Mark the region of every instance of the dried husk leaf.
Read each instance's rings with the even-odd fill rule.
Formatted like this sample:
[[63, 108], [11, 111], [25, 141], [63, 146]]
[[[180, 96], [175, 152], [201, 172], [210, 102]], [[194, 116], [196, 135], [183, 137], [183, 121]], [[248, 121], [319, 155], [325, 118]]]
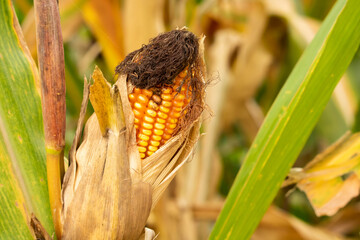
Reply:
[[117, 86], [111, 88], [97, 68], [93, 76], [95, 81], [90, 91], [90, 96], [97, 118], [94, 114], [87, 122], [84, 133], [84, 139], [75, 156], [66, 174], [63, 195], [64, 207], [62, 212], [64, 228], [64, 239], [138, 239], [142, 233], [151, 208], [151, 185], [131, 178], [129, 164], [125, 125], [122, 111], [120, 95]]

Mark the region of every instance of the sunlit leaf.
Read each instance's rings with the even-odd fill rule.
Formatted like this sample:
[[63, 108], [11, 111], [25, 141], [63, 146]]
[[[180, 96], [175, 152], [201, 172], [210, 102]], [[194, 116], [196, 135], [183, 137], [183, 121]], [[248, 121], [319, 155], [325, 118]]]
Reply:
[[290, 174], [290, 179], [297, 179], [297, 187], [304, 191], [309, 199], [315, 211], [318, 216], [325, 215], [333, 215], [341, 208], [347, 204], [350, 200], [359, 194], [360, 186], [360, 134], [355, 134], [349, 137], [343, 138], [338, 142], [319, 155], [305, 167], [301, 172]]

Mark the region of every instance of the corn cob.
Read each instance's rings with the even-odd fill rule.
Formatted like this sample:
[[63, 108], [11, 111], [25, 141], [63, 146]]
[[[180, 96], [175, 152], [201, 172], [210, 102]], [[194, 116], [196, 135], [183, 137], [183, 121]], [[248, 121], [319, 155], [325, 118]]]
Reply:
[[185, 69], [176, 77], [173, 86], [166, 86], [161, 89], [152, 88], [150, 89], [141, 89], [135, 87], [128, 97], [132, 107], [135, 118], [134, 123], [136, 129], [137, 143], [141, 159], [143, 159], [150, 156], [170, 139], [175, 132], [176, 128], [178, 125], [181, 115], [185, 115], [187, 111], [186, 108], [192, 95], [188, 89], [188, 85], [184, 79], [188, 76], [187, 69]]

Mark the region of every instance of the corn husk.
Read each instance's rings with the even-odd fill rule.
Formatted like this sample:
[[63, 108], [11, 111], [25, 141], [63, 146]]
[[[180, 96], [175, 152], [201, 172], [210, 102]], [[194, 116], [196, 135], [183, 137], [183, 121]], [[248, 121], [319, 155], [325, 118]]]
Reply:
[[[70, 166], [65, 175], [62, 194], [63, 200], [62, 220], [63, 224], [63, 239], [153, 239], [155, 235], [151, 229], [145, 229], [145, 225], [150, 212], [180, 168], [190, 159], [199, 136], [200, 123], [198, 119], [184, 127], [163, 146], [148, 158], [141, 161], [137, 146], [134, 124], [134, 118], [128, 98], [128, 91], [134, 87], [126, 81], [127, 75], [120, 75], [117, 82], [112, 86], [107, 82], [100, 70], [96, 67], [92, 76], [94, 82], [90, 88], [90, 99], [95, 112], [89, 119], [86, 124], [81, 145], [77, 148], [81, 133], [82, 125], [82, 118], [80, 119], [76, 136], [70, 156]], [[198, 60], [202, 62], [200, 71], [204, 81], [205, 71], [203, 60], [203, 37], [200, 42], [200, 48]], [[86, 92], [85, 99], [82, 109], [86, 109]]]

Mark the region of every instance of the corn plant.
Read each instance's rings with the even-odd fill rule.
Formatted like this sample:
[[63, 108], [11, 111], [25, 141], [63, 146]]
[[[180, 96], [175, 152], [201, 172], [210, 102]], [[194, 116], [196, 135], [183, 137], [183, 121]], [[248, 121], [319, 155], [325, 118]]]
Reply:
[[[56, 1], [34, 0], [37, 47], [30, 41], [31, 37], [25, 31], [26, 43], [12, 3], [5, 0], [0, 2], [0, 119], [0, 239], [124, 239], [155, 238], [155, 233], [145, 226], [151, 213], [174, 177], [190, 158], [195, 157], [189, 166], [199, 160], [194, 147], [200, 135], [200, 115], [206, 107], [203, 101], [206, 80], [204, 39], [181, 28], [156, 37], [156, 30], [152, 27], [138, 33], [135, 25], [122, 28], [123, 21], [136, 18], [165, 30], [165, 24], [158, 24], [159, 18], [153, 17], [149, 10], [158, 11], [160, 3], [148, 3], [147, 8], [135, 8], [141, 1], [124, 1], [123, 5], [113, 1], [75, 1], [73, 5], [66, 2], [60, 12]], [[337, 84], [349, 65], [360, 44], [360, 6], [357, 0], [338, 0], [322, 24], [318, 32], [298, 61], [272, 105], [246, 156], [245, 160], [209, 236], [210, 239], [250, 239], [276, 195], [319, 119]], [[75, 8], [82, 8], [82, 18], [88, 25], [102, 48], [105, 65], [103, 74], [97, 66], [92, 74], [90, 86], [85, 77], [82, 107], [74, 110], [81, 115], [69, 155], [70, 166], [64, 166], [65, 128], [65, 73], [71, 99], [77, 99], [75, 105], [80, 106], [79, 95], [70, 79], [78, 70], [70, 69], [71, 59], [64, 65], [63, 36], [66, 43], [70, 34], [60, 30], [60, 15], [63, 24], [76, 23], [79, 15]], [[197, 32], [203, 30], [195, 23], [199, 18], [200, 7], [202, 1], [190, 1], [182, 8], [187, 9], [186, 23]], [[357, 158], [352, 165], [344, 164], [355, 180], [358, 169]], [[348, 139], [353, 141], [337, 144], [345, 148], [356, 148], [356, 135]], [[89, 99], [95, 112], [88, 120], [87, 103]], [[202, 182], [208, 181], [206, 173], [193, 174]], [[30, 5], [21, 0], [20, 8], [26, 13]], [[114, 79], [108, 82], [104, 76], [109, 69]], [[182, 20], [175, 18], [168, 23], [173, 27]], [[204, 200], [206, 194], [200, 188], [198, 200]], [[147, 38], [154, 39], [134, 52], [135, 46], [146, 44]], [[229, 38], [229, 49], [239, 39]], [[208, 165], [202, 161], [200, 170], [206, 171]], [[210, 105], [212, 99], [219, 100], [215, 94], [208, 96]], [[205, 126], [206, 134], [213, 138], [211, 130]], [[124, 18], [120, 17], [119, 8], [125, 9]], [[169, 1], [169, 5], [177, 9], [177, 2]], [[173, 43], [185, 41], [180, 49]], [[101, 9], [106, 9], [108, 16], [102, 16]], [[38, 69], [34, 60], [35, 55], [38, 60]], [[200, 144], [200, 152], [207, 147]], [[185, 219], [189, 210], [184, 208]], [[86, 119], [84, 134], [81, 133]], [[211, 156], [210, 150], [205, 156]], [[240, 49], [235, 47], [234, 53]]]

